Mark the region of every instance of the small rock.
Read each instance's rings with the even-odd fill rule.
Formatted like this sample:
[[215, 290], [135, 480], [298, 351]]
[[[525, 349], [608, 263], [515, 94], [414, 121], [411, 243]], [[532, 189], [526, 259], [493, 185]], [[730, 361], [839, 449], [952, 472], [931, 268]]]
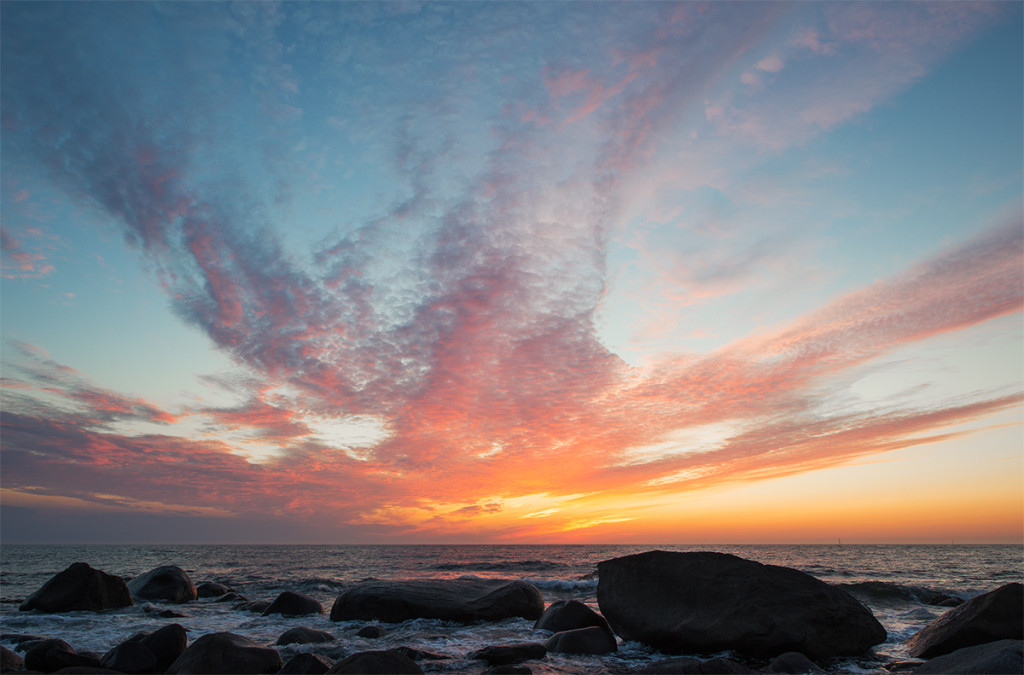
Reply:
[[388, 633], [380, 625], [374, 624], [369, 624], [362, 627], [357, 631], [356, 636], [371, 639], [375, 639], [383, 637]]
[[483, 671], [482, 675], [532, 675], [532, 670], [527, 666], [520, 664], [506, 664], [493, 667]]
[[284, 632], [278, 639], [275, 644], [281, 646], [291, 644], [307, 644], [331, 642], [335, 640], [334, 636], [327, 632], [307, 627], [295, 627]]
[[274, 614], [281, 614], [285, 616], [299, 616], [313, 614], [324, 614], [324, 608], [317, 600], [305, 594], [293, 591], [284, 591], [262, 612], [263, 616]]
[[327, 673], [334, 674], [383, 675], [419, 675], [423, 672], [416, 663], [403, 654], [396, 651], [365, 651], [354, 654], [338, 662]]
[[824, 673], [825, 671], [803, 654], [799, 652], [786, 652], [775, 658], [768, 667], [768, 672], [796, 675], [801, 675], [807, 673]]
[[197, 597], [201, 598], [212, 597], [220, 597], [234, 590], [222, 584], [215, 582], [203, 582], [196, 586]]
[[79, 654], [65, 641], [58, 639], [47, 639], [33, 645], [26, 653], [24, 659], [24, 667], [28, 670], [32, 670], [47, 673], [55, 672], [64, 668], [76, 666], [101, 667], [99, 659], [89, 654]]
[[237, 610], [248, 611], [261, 614], [271, 605], [270, 601], [264, 600], [255, 600], [239, 603], [233, 607]]
[[278, 673], [278, 675], [321, 675], [328, 672], [333, 665], [334, 661], [319, 655], [306, 652], [296, 654], [287, 661]]
[[564, 631], [555, 634], [544, 643], [548, 651], [571, 654], [605, 654], [617, 651], [617, 642], [610, 632], [599, 626], [587, 627]]
[[531, 642], [518, 643], [489, 646], [469, 654], [468, 658], [476, 660], [485, 660], [490, 666], [515, 664], [530, 660], [543, 659], [548, 651], [544, 644]]
[[742, 664], [727, 658], [715, 658], [705, 661], [688, 657], [680, 657], [656, 662], [641, 669], [636, 673], [655, 675], [747, 675], [754, 672]]
[[245, 597], [240, 595], [237, 593], [232, 591], [225, 594], [216, 598], [214, 602], [218, 603], [235, 601], [239, 601], [244, 602], [248, 600]]

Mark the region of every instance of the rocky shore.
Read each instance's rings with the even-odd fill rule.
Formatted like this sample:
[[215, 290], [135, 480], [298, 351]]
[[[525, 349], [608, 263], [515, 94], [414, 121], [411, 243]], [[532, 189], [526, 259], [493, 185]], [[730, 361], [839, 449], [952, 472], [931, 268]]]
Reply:
[[[602, 672], [675, 673], [839, 673], [850, 658], [865, 655], [886, 639], [886, 631], [853, 590], [830, 585], [795, 569], [759, 563], [723, 553], [650, 551], [603, 561], [598, 565], [597, 610], [575, 599], [546, 603], [540, 590], [528, 582], [491, 579], [453, 579], [359, 582], [339, 593], [329, 612], [330, 621], [347, 629], [331, 631], [305, 626], [290, 627], [270, 645], [227, 631], [191, 635], [178, 619], [196, 602], [224, 602], [257, 616], [277, 615], [326, 622], [327, 611], [319, 601], [298, 591], [284, 591], [270, 601], [249, 601], [221, 583], [194, 583], [187, 572], [174, 565], [160, 566], [128, 581], [79, 562], [54, 576], [20, 604], [20, 611], [41, 613], [108, 612], [139, 604], [166, 623], [156, 630], [127, 634], [103, 653], [80, 650], [56, 637], [3, 633], [0, 643], [0, 671], [7, 673], [410, 673], [433, 672], [508, 673]], [[905, 641], [910, 658], [859, 673], [1024, 673], [1024, 586], [1012, 582], [953, 607]], [[384, 641], [423, 619], [473, 625], [533, 621], [526, 640], [501, 639], [483, 648], [439, 653]], [[665, 656], [638, 668], [596, 665], [595, 657], [614, 655], [623, 645], [639, 643]], [[382, 641], [381, 649], [354, 648], [369, 641]], [[947, 597], [934, 599], [945, 606], [956, 602]]]

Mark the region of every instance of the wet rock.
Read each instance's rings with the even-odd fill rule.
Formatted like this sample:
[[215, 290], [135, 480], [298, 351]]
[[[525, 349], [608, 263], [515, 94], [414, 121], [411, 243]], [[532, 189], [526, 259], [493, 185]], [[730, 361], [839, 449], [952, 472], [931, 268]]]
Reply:
[[1011, 583], [969, 600], [945, 613], [906, 641], [908, 651], [913, 657], [930, 658], [951, 652], [961, 648], [1004, 639], [1020, 639], [1024, 634], [1024, 584]]
[[116, 646], [107, 652], [100, 660], [100, 665], [105, 668], [133, 675], [147, 674], [156, 672], [158, 663], [157, 659], [150, 649], [140, 642], [128, 640]]
[[166, 672], [170, 674], [188, 674], [205, 675], [213, 673], [252, 674], [275, 673], [281, 669], [283, 662], [279, 653], [274, 649], [262, 646], [245, 637], [227, 632], [220, 632], [200, 636], [174, 662]]
[[154, 601], [163, 601], [180, 604], [195, 601], [197, 597], [197, 591], [189, 575], [179, 567], [174, 565], [165, 565], [153, 569], [128, 582], [128, 587], [133, 597]]
[[163, 609], [153, 604], [147, 604], [143, 606], [143, 611], [164, 618], [186, 618], [189, 616], [170, 609], [164, 608]]
[[124, 675], [119, 671], [101, 667], [87, 666], [69, 666], [54, 672], [60, 675]]
[[196, 586], [197, 597], [201, 598], [212, 597], [216, 598], [226, 595], [234, 590], [223, 584], [215, 582], [203, 582]]
[[524, 661], [540, 659], [544, 658], [548, 650], [543, 644], [531, 642], [519, 643], [488, 646], [469, 654], [467, 658], [477, 660], [485, 660], [490, 666], [501, 665], [517, 664]]
[[354, 654], [340, 661], [333, 666], [327, 672], [331, 674], [339, 673], [366, 675], [416, 675], [424, 673], [416, 663], [403, 654], [393, 650], [386, 651], [367, 651]]
[[275, 644], [281, 646], [291, 644], [307, 644], [331, 642], [335, 640], [334, 636], [327, 632], [307, 627], [295, 627], [284, 632], [278, 639]]
[[48, 580], [41, 588], [27, 598], [19, 607], [20, 611], [36, 610], [48, 613], [52, 613], [81, 610], [100, 611], [133, 605], [133, 601], [127, 586], [122, 578], [95, 569], [83, 562], [77, 562]]
[[320, 602], [305, 594], [288, 590], [279, 594], [263, 612], [263, 616], [274, 614], [280, 614], [286, 616], [299, 616], [313, 614], [325, 614], [324, 609]]
[[379, 625], [375, 624], [369, 624], [362, 627], [357, 631], [356, 636], [371, 639], [378, 639], [385, 636], [387, 634], [386, 630]]
[[188, 640], [185, 628], [181, 624], [173, 623], [162, 627], [156, 631], [140, 637], [138, 640], [151, 651], [157, 660], [156, 672], [165, 672], [175, 660], [185, 652]]
[[261, 614], [271, 605], [270, 601], [264, 600], [255, 600], [239, 603], [233, 607], [237, 610], [248, 611]]
[[46, 639], [32, 645], [27, 651], [24, 657], [24, 666], [26, 670], [50, 673], [69, 667], [77, 666], [100, 667], [99, 659], [92, 655], [86, 654], [79, 654], [65, 641], [58, 639]]
[[1006, 639], [959, 649], [947, 654], [933, 658], [913, 671], [917, 675], [1019, 675], [1024, 672], [1024, 640]]
[[825, 671], [803, 654], [798, 652], [787, 652], [775, 658], [768, 666], [767, 671], [771, 673], [778, 673], [795, 675], [799, 675], [809, 673], [824, 673]]
[[602, 627], [596, 626], [590, 626], [556, 633], [544, 643], [548, 651], [571, 654], [605, 654], [617, 651], [616, 641], [611, 632]]
[[604, 617], [599, 614], [579, 600], [564, 600], [554, 602], [548, 607], [534, 625], [534, 629], [548, 630], [554, 633], [581, 628], [595, 626], [603, 628], [611, 635], [612, 631]]
[[307, 653], [299, 653], [290, 658], [284, 665], [280, 671], [278, 671], [279, 675], [321, 675], [328, 672], [335, 662], [317, 654]]
[[689, 657], [681, 657], [661, 661], [651, 664], [635, 672], [644, 674], [687, 675], [747, 675], [755, 672], [740, 663], [730, 659], [722, 658], [715, 658], [705, 661]]
[[358, 583], [339, 595], [332, 608], [330, 617], [332, 621], [355, 620], [377, 620], [394, 623], [417, 618], [438, 619], [466, 623], [481, 620], [492, 621], [515, 617], [538, 619], [544, 611], [543, 597], [536, 587], [526, 582], [483, 579], [456, 579], [458, 580], [374, 581]]
[[235, 601], [245, 602], [248, 600], [243, 596], [237, 593], [232, 591], [220, 596], [216, 597], [213, 602], [218, 603], [230, 602]]
[[503, 665], [495, 666], [483, 671], [482, 675], [532, 675], [532, 670], [527, 666], [520, 664], [507, 664]]
[[680, 553], [653, 551], [600, 562], [597, 596], [602, 613], [619, 637], [642, 642], [669, 653], [713, 653], [732, 649], [751, 656], [770, 658], [788, 651], [799, 651], [811, 658], [856, 655], [885, 640], [886, 632], [869, 610], [849, 594], [800, 571], [784, 567], [763, 564], [722, 553]]
[[4, 646], [0, 645], [0, 672], [5, 672], [13, 670], [19, 670], [23, 668], [24, 664], [24, 659], [13, 651]]
[[402, 654], [415, 661], [424, 660], [446, 660], [453, 657], [405, 646], [401, 646], [391, 650]]

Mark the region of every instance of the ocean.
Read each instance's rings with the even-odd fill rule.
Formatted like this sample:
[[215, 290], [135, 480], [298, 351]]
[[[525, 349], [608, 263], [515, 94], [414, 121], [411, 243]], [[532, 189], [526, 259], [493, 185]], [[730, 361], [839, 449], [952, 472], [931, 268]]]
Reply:
[[[932, 592], [967, 599], [1013, 581], [1024, 582], [1024, 549], [1016, 545], [754, 545], [750, 546], [500, 545], [382, 545], [364, 546], [170, 545], [166, 546], [92, 545], [4, 545], [0, 550], [0, 634], [30, 634], [64, 639], [77, 649], [103, 653], [139, 630], [152, 630], [175, 620], [187, 629], [190, 641], [206, 633], [229, 630], [270, 646], [287, 629], [302, 625], [330, 632], [339, 639], [326, 645], [290, 645], [279, 648], [285, 661], [299, 651], [331, 652], [335, 657], [359, 651], [405, 646], [453, 657], [443, 661], [420, 661], [426, 672], [482, 672], [483, 663], [466, 658], [470, 652], [492, 644], [545, 640], [548, 634], [534, 630], [532, 621], [516, 619], [470, 625], [423, 619], [385, 626], [387, 636], [375, 640], [354, 635], [366, 622], [332, 622], [328, 617], [333, 600], [350, 584], [367, 579], [413, 579], [475, 577], [525, 580], [538, 586], [547, 601], [578, 599], [598, 610], [596, 565], [603, 560], [653, 549], [685, 551], [714, 550], [765, 563], [797, 568], [831, 584], [846, 584], [871, 609], [888, 632], [888, 639], [869, 655], [830, 663], [830, 671], [859, 673], [878, 672], [883, 664], [909, 658], [902, 643], [946, 610], [917, 600]], [[57, 573], [78, 560], [112, 574], [131, 578], [163, 564], [175, 564], [186, 570], [196, 584], [206, 581], [222, 582], [250, 600], [271, 600], [283, 590], [301, 591], [321, 601], [328, 615], [295, 617], [263, 616], [208, 599], [168, 607], [187, 616], [178, 619], [159, 618], [146, 603], [103, 613], [75, 612], [52, 615], [18, 611], [19, 603]], [[630, 670], [670, 656], [628, 641], [616, 653], [605, 656], [565, 656], [555, 654], [528, 664], [534, 673], [583, 673]], [[885, 582], [906, 592], [895, 593], [864, 586], [865, 582]], [[0, 635], [0, 643], [12, 649], [12, 638]]]

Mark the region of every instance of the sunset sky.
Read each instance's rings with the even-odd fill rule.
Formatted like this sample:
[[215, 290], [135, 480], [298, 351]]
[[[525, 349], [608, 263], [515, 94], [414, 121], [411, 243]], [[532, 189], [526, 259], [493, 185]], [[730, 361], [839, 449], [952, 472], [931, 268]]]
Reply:
[[577, 2], [2, 3], [2, 419], [0, 463], [0, 541], [9, 542], [456, 542], [544, 543], [1021, 542], [1024, 525], [1024, 86], [1022, 3]]

